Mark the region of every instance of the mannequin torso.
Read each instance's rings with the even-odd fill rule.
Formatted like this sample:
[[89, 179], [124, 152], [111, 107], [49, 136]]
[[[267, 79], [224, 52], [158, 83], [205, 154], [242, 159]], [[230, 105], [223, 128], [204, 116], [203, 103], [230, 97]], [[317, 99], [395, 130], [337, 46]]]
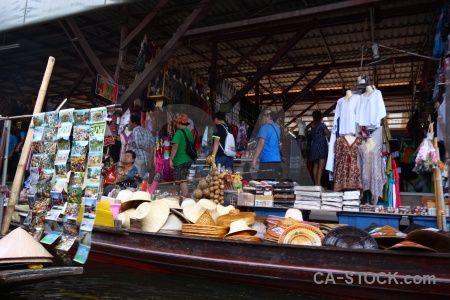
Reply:
[[349, 145], [352, 145], [353, 143], [356, 139], [356, 137], [350, 134], [345, 135], [344, 137], [347, 141]]
[[367, 141], [365, 143], [367, 150], [372, 151], [376, 145], [376, 144], [371, 137], [369, 137], [365, 140]]
[[348, 101], [353, 95], [351, 91], [352, 90], [347, 90], [345, 95], [344, 98], [344, 99]]
[[372, 86], [368, 85], [367, 87], [366, 85], [366, 89], [364, 94], [362, 94], [366, 97], [367, 97], [371, 94], [373, 93], [374, 89], [373, 90]]

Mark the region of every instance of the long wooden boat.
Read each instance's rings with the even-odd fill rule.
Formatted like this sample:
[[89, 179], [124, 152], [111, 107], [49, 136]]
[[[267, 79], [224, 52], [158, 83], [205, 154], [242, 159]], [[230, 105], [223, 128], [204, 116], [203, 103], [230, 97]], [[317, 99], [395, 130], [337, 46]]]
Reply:
[[83, 267], [57, 266], [59, 267], [46, 267], [38, 269], [14, 269], [0, 270], [0, 288], [9, 288], [22, 285], [34, 283], [47, 280], [56, 279], [67, 276], [79, 275], [83, 273]]
[[153, 233], [129, 230], [114, 234], [112, 230], [101, 230], [95, 228], [92, 235], [90, 259], [99, 260], [139, 267], [154, 267], [178, 273], [220, 278], [271, 287], [296, 290], [303, 292], [352, 299], [394, 299], [425, 297], [432, 299], [450, 295], [450, 254], [436, 253], [417, 253], [387, 250], [358, 250], [327, 247], [315, 247], [246, 242]]

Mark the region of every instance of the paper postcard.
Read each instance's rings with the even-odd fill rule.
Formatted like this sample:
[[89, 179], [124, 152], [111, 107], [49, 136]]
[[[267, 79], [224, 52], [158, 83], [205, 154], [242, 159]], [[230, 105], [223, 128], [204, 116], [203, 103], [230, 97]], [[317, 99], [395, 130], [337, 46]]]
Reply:
[[75, 203], [79, 204], [81, 203], [82, 193], [82, 188], [80, 187], [74, 187], [69, 185], [68, 189], [67, 202], [70, 203]]
[[97, 199], [98, 197], [99, 183], [91, 184], [93, 183], [88, 183], [85, 190], [84, 196], [88, 198], [93, 198]]
[[57, 206], [61, 206], [64, 207], [64, 202], [62, 194], [62, 192], [59, 192], [51, 191], [51, 196], [53, 207]]
[[52, 244], [62, 235], [62, 232], [54, 231], [53, 231], [49, 233], [43, 238], [42, 238], [40, 242], [42, 243], [51, 245]]
[[64, 208], [64, 206], [54, 206], [48, 211], [47, 212], [47, 216], [44, 218], [47, 220], [53, 221], [57, 221], [60, 215], [61, 215]]
[[80, 230], [79, 237], [80, 244], [87, 246], [90, 246], [91, 244], [91, 239], [92, 233], [93, 232], [89, 231]]
[[40, 166], [41, 165], [42, 155], [44, 154], [33, 154], [31, 161], [31, 166], [32, 168], [36, 168]]
[[99, 152], [103, 150], [104, 138], [104, 136], [97, 136], [95, 137], [91, 137], [89, 141], [89, 151], [92, 152]]
[[88, 167], [101, 167], [102, 163], [102, 152], [89, 152], [88, 161]]
[[42, 141], [44, 133], [44, 129], [45, 127], [38, 126], [34, 128], [32, 139], [33, 142], [37, 142]]
[[71, 167], [71, 171], [76, 172], [85, 172], [86, 168], [86, 156], [71, 156], [70, 159]]
[[105, 119], [107, 116], [107, 112], [106, 107], [101, 107], [97, 108], [92, 108], [91, 111], [91, 122], [96, 122], [105, 121]]
[[94, 224], [95, 215], [89, 214], [84, 214], [84, 216], [81, 222], [80, 226], [80, 230], [91, 231], [93, 230]]
[[67, 203], [65, 213], [67, 219], [71, 220], [75, 220], [77, 219], [80, 208], [80, 204], [76, 203]]
[[67, 163], [69, 156], [70, 150], [67, 150], [63, 151], [58, 151], [55, 157], [55, 164], [60, 164], [65, 163], [63, 164]]
[[59, 128], [57, 132], [57, 138], [63, 137], [67, 137], [70, 136], [72, 129], [73, 124], [69, 122], [63, 122], [65, 123], [61, 123]]
[[56, 177], [55, 182], [52, 188], [52, 191], [58, 192], [62, 192], [63, 191], [65, 186], [67, 182], [67, 179], [65, 178], [57, 178]]
[[84, 109], [82, 110], [75, 110], [73, 114], [74, 118], [74, 124], [76, 125], [83, 124], [87, 124], [90, 120], [90, 110], [88, 109]]
[[61, 110], [59, 112], [59, 119], [60, 123], [68, 122], [73, 123], [74, 121], [73, 114], [74, 110], [72, 107], [71, 109], [67, 109]]
[[54, 141], [44, 141], [43, 144], [43, 153], [51, 154], [55, 154], [57, 149], [57, 143]]
[[53, 169], [54, 167], [54, 162], [55, 154], [42, 154], [41, 163], [41, 167], [44, 169]]
[[32, 118], [33, 122], [34, 127], [41, 126], [45, 123], [45, 113], [37, 113], [39, 114], [34, 114]]
[[58, 124], [59, 119], [58, 112], [56, 111], [52, 111], [50, 112], [46, 112], [45, 115], [45, 123], [49, 125], [50, 126], [54, 126]]
[[70, 143], [69, 136], [62, 136], [57, 139], [58, 151], [65, 151], [70, 150]]
[[88, 148], [87, 150], [88, 141], [73, 141], [72, 143], [71, 156], [86, 156], [87, 152]]
[[101, 168], [99, 167], [96, 167], [92, 168], [88, 168], [88, 173], [87, 177], [89, 185], [90, 184], [97, 184], [97, 186], [100, 182], [101, 176]]
[[76, 254], [74, 258], [74, 261], [79, 262], [77, 263], [83, 264], [86, 262], [88, 255], [90, 251], [90, 248], [91, 247], [80, 244]]
[[43, 136], [43, 140], [48, 142], [56, 140], [57, 135], [58, 131], [58, 128], [54, 126], [47, 126], [49, 127], [45, 127]]
[[74, 140], [77, 141], [87, 141], [89, 140], [90, 132], [90, 126], [88, 125], [76, 125], [75, 127], [74, 125], [73, 136]]
[[75, 187], [81, 187], [83, 186], [86, 174], [85, 172], [71, 172], [71, 174], [69, 180], [68, 186]]
[[43, 142], [41, 141], [37, 142], [32, 142], [32, 153], [35, 154], [39, 154], [44, 153], [43, 148]]
[[62, 163], [60, 164], [55, 164], [55, 173], [57, 178], [62, 178], [66, 179], [67, 177], [67, 167], [66, 163]]
[[[50, 183], [50, 185], [53, 178], [54, 172], [56, 170], [52, 169], [42, 169], [40, 175], [39, 173], [39, 178], [38, 183]], [[47, 190], [50, 191], [50, 188]]]
[[61, 237], [61, 239], [55, 249], [66, 251], [70, 250], [76, 239], [76, 236], [74, 236], [67, 234], [62, 234]]
[[91, 131], [90, 136], [93, 137], [104, 136], [105, 132], [106, 124], [106, 122], [97, 122], [92, 124], [91, 125]]
[[41, 183], [38, 183], [37, 186], [37, 192], [36, 197], [37, 199], [46, 198], [50, 198], [51, 196], [50, 191], [51, 193], [51, 182], [45, 182]]

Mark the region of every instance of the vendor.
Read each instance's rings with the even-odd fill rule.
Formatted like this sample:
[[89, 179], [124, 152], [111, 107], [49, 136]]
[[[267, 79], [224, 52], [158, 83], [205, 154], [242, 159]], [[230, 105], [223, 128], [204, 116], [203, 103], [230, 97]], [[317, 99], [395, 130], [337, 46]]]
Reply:
[[134, 164], [136, 157], [135, 152], [131, 150], [127, 150], [123, 156], [123, 161], [115, 162], [115, 167], [116, 181], [114, 185], [109, 185], [105, 187], [104, 192], [105, 197], [113, 190], [116, 185], [123, 186], [130, 186], [134, 184], [136, 180], [135, 175], [138, 175], [138, 169]]

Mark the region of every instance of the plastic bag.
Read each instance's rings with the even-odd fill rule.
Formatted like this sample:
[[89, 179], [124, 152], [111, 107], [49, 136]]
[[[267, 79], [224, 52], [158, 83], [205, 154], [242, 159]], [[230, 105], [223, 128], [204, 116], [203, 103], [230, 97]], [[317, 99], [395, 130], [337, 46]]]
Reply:
[[438, 163], [437, 155], [436, 150], [431, 142], [432, 136], [433, 138], [433, 133], [428, 133], [426, 138], [424, 138], [417, 151], [414, 170], [416, 173], [425, 172], [430, 172], [437, 167]]

